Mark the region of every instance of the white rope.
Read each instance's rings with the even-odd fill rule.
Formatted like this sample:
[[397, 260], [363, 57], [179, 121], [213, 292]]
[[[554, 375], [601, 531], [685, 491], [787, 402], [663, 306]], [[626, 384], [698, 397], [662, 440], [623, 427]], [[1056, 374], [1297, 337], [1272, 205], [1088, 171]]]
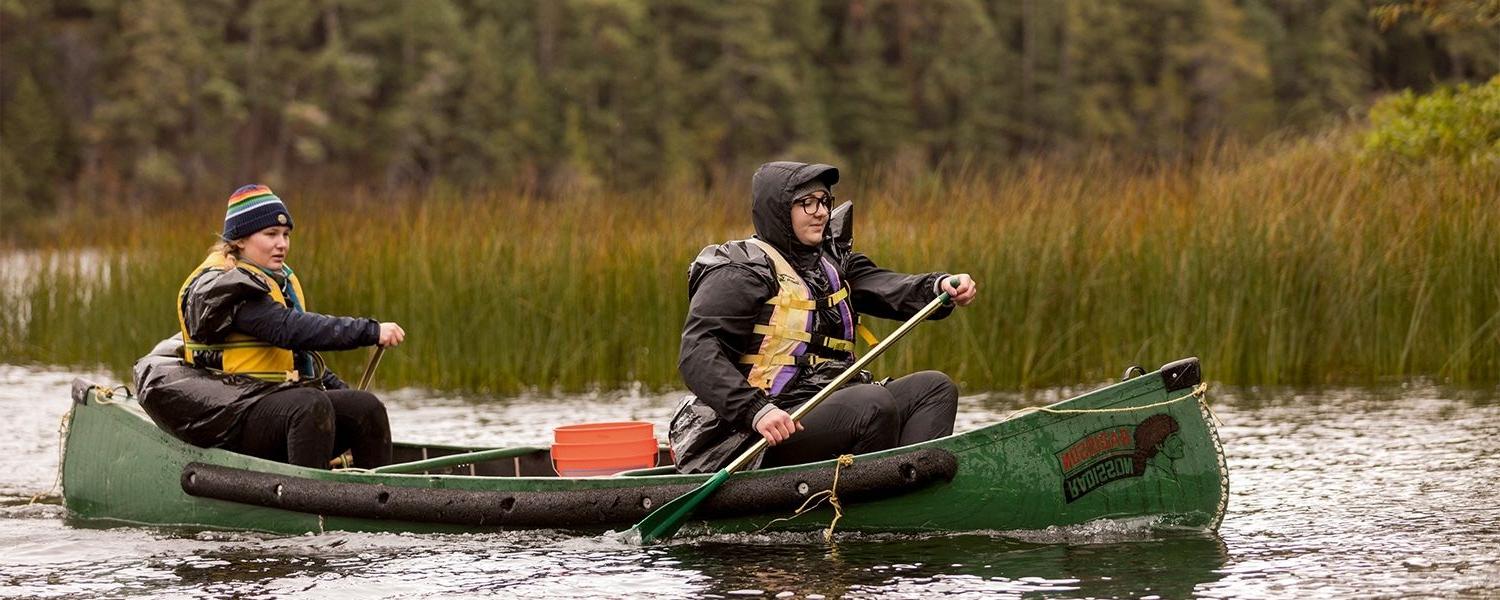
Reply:
[[1042, 412], [1056, 414], [1119, 413], [1141, 411], [1168, 405], [1189, 398], [1197, 398], [1201, 400], [1204, 396], [1208, 387], [1208, 383], [1200, 383], [1187, 394], [1179, 397], [1146, 405], [1118, 408], [1080, 409], [1054, 409], [1046, 407], [1026, 407], [1013, 412], [1003, 420], [1008, 420], [1034, 412]]

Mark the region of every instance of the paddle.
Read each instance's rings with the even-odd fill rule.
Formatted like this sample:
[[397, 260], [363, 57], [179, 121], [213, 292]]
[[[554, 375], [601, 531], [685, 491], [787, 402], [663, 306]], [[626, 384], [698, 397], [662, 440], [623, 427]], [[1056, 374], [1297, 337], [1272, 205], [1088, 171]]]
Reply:
[[377, 345], [371, 355], [359, 382], [357, 390], [366, 391], [373, 378], [374, 373], [386, 348], [386, 347]]
[[[767, 447], [768, 442], [763, 436], [749, 449], [695, 490], [681, 496], [655, 510], [632, 528], [621, 534], [623, 539], [646, 544], [671, 537], [680, 529], [687, 517], [699, 504], [712, 495], [731, 473], [742, 467]], [[796, 422], [851, 379], [890, 346], [950, 300], [947, 292], [941, 294], [840, 374], [828, 385], [789, 415]], [[948, 281], [950, 286], [957, 287], [960, 282], [959, 277], [951, 277]]]

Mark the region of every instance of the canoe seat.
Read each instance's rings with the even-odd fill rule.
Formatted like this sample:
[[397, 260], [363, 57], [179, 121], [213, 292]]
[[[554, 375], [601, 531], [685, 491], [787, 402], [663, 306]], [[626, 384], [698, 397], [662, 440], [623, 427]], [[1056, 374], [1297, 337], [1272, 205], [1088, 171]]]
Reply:
[[670, 475], [677, 474], [676, 466], [670, 465], [665, 465], [656, 467], [635, 469], [623, 471], [614, 474], [614, 476], [640, 476], [663, 475]]

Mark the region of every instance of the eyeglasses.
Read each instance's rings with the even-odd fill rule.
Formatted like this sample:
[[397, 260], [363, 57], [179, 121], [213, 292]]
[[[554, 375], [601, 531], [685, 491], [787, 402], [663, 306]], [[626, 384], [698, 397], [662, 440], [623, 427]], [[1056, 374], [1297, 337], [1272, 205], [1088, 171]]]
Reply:
[[795, 206], [800, 206], [804, 213], [808, 215], [815, 215], [820, 205], [824, 208], [830, 210], [834, 201], [834, 197], [830, 192], [817, 191], [793, 200], [792, 204]]

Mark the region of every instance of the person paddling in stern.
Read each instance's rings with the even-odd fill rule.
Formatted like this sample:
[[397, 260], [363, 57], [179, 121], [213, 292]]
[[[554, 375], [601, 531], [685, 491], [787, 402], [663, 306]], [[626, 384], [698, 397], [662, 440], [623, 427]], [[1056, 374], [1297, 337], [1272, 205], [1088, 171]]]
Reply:
[[355, 467], [372, 468], [391, 462], [391, 435], [385, 407], [372, 393], [352, 389], [324, 366], [316, 351], [348, 350], [368, 346], [397, 346], [406, 336], [399, 324], [371, 319], [325, 315], [311, 312], [299, 278], [285, 262], [291, 245], [292, 218], [284, 202], [264, 185], [246, 185], [230, 195], [221, 238], [201, 264], [190, 272], [174, 300], [181, 332], [161, 342], [133, 368], [141, 405], [156, 424], [182, 440], [201, 447], [216, 447], [271, 460], [316, 468], [328, 468], [330, 459], [351, 450]]
[[[852, 248], [852, 205], [834, 210], [832, 188], [839, 180], [839, 171], [830, 165], [775, 161], [761, 166], [752, 178], [752, 215], [755, 237], [706, 247], [689, 267], [690, 304], [680, 346], [679, 371], [691, 392], [672, 419], [669, 436], [678, 471], [689, 473], [720, 470], [762, 436], [770, 446], [751, 468], [798, 464], [903, 446], [952, 434], [957, 403], [957, 386], [942, 372], [926, 371], [876, 383], [867, 371], [831, 396], [797, 423], [789, 415], [854, 362], [854, 340], [861, 314], [890, 319], [907, 320], [945, 291], [959, 307], [973, 302], [978, 286], [968, 274], [957, 275], [958, 286], [949, 286], [947, 273], [905, 274], [885, 270]], [[953, 311], [950, 304], [931, 317], [940, 320]]]

